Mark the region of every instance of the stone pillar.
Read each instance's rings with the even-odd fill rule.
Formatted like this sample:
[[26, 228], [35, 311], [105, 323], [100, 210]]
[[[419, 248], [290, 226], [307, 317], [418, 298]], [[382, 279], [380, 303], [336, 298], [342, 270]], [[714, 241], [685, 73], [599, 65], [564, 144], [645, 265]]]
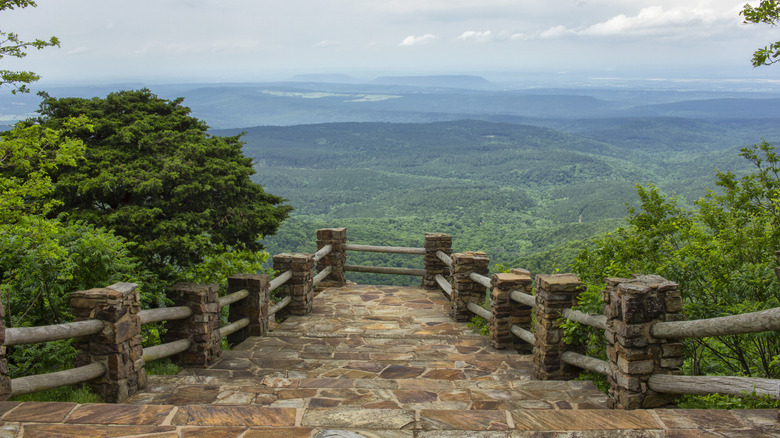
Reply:
[[167, 297], [172, 300], [174, 306], [184, 306], [192, 308], [192, 315], [187, 319], [168, 321], [166, 326], [167, 330], [163, 342], [171, 342], [183, 339], [190, 339], [192, 343], [190, 349], [174, 357], [176, 362], [186, 366], [206, 367], [216, 362], [221, 356], [220, 313], [218, 292], [219, 286], [215, 284], [204, 285], [192, 283], [180, 283], [173, 286]]
[[524, 305], [515, 301], [510, 298], [510, 293], [516, 290], [532, 296], [532, 280], [528, 271], [513, 269], [511, 273], [504, 273], [494, 274], [491, 278], [491, 306], [492, 318], [490, 328], [490, 334], [493, 346], [498, 349], [512, 348], [524, 354], [528, 354], [532, 352], [534, 346], [523, 341], [511, 333], [511, 325], [516, 325], [526, 330], [531, 330], [531, 323], [532, 307]]
[[651, 326], [657, 322], [683, 320], [681, 295], [676, 284], [656, 275], [646, 275], [632, 279], [616, 278], [607, 278], [607, 288], [602, 293], [607, 321], [606, 338], [610, 375], [608, 379], [611, 385], [608, 403], [610, 408], [627, 409], [643, 409], [659, 407], [673, 403], [674, 395], [654, 393], [646, 385], [651, 374], [680, 374], [683, 361], [683, 346], [679, 341], [651, 338], [650, 333]]
[[536, 376], [537, 380], [571, 380], [579, 374], [580, 368], [561, 363], [561, 354], [565, 351], [578, 351], [578, 346], [565, 345], [562, 340], [564, 330], [560, 327], [563, 309], [572, 307], [577, 304], [579, 294], [586, 289], [575, 274], [556, 274], [554, 275], [537, 275], [536, 314], [534, 361]]
[[228, 342], [235, 345], [252, 336], [262, 336], [266, 334], [269, 328], [268, 312], [270, 295], [269, 286], [269, 275], [240, 274], [228, 278], [228, 295], [244, 289], [250, 293], [247, 298], [231, 304], [229, 308], [228, 319], [231, 323], [245, 318], [249, 318], [249, 325], [228, 336]]
[[317, 229], [317, 249], [320, 250], [325, 246], [330, 244], [332, 248], [329, 254], [317, 262], [317, 268], [318, 272], [322, 271], [328, 266], [332, 266], [333, 270], [324, 280], [319, 283], [318, 287], [340, 287], [346, 285], [346, 280], [344, 266], [346, 263], [346, 252], [343, 248], [346, 243], [346, 228]]
[[6, 356], [6, 347], [3, 345], [5, 340], [5, 320], [4, 322], [5, 313], [3, 304], [0, 301], [0, 401], [6, 400], [10, 397], [11, 391], [8, 362]]
[[441, 251], [449, 256], [452, 254], [452, 239], [450, 235], [442, 233], [425, 233], [425, 243], [424, 245], [426, 253], [424, 257], [425, 274], [420, 285], [427, 290], [440, 290], [435, 278], [437, 274], [442, 275], [445, 279], [449, 280], [451, 271], [449, 266], [440, 260], [436, 255], [437, 251]]
[[118, 403], [147, 386], [143, 358], [142, 337], [140, 333], [139, 307], [139, 296], [134, 283], [118, 283], [112, 286], [71, 293], [70, 299], [71, 309], [76, 321], [91, 319], [101, 320], [104, 324], [104, 330], [97, 334], [76, 339], [75, 346], [79, 352], [74, 364], [77, 368], [95, 362], [102, 362], [106, 367], [107, 371], [105, 375], [88, 383], [93, 391], [101, 395], [106, 402]]
[[291, 253], [278, 254], [273, 256], [273, 268], [280, 273], [292, 270], [292, 278], [279, 288], [281, 293], [278, 296], [292, 296], [292, 301], [281, 312], [281, 314], [304, 315], [309, 314], [313, 309], [313, 301], [314, 295], [313, 280], [314, 258], [313, 254]]
[[466, 308], [468, 302], [472, 302], [478, 305], [484, 301], [486, 297], [486, 288], [480, 284], [475, 282], [468, 277], [471, 272], [487, 276], [488, 270], [489, 259], [484, 252], [465, 252], [452, 254], [453, 265], [452, 270], [453, 279], [450, 312], [451, 317], [457, 321], [470, 321], [474, 314]]

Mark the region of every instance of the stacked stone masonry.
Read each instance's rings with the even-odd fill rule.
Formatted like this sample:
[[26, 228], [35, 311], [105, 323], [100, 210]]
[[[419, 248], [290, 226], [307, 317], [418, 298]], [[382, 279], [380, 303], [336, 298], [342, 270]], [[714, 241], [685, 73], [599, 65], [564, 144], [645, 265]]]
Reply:
[[75, 361], [76, 368], [95, 362], [103, 363], [108, 371], [104, 376], [90, 382], [91, 389], [101, 395], [107, 402], [119, 402], [143, 389], [146, 384], [140, 323], [138, 313], [140, 309], [138, 292], [134, 284], [121, 283], [112, 288], [101, 288], [71, 293], [71, 308], [76, 321], [91, 319], [101, 320], [104, 324], [104, 330], [92, 336], [77, 338], [75, 346], [80, 352]]
[[0, 400], [6, 400], [10, 397], [11, 391], [11, 383], [10, 381], [8, 364], [6, 356], [6, 347], [3, 345], [5, 340], [5, 310], [3, 305], [0, 301]]
[[424, 262], [425, 272], [421, 285], [425, 290], [438, 290], [439, 287], [436, 281], [436, 275], [441, 275], [446, 279], [450, 278], [451, 271], [449, 266], [439, 259], [436, 252], [440, 251], [449, 256], [452, 254], [452, 238], [449, 234], [439, 233], [426, 233], [424, 246], [425, 250]]
[[192, 344], [189, 350], [180, 354], [177, 361], [186, 366], [204, 367], [211, 365], [221, 357], [220, 312], [218, 292], [219, 288], [216, 284], [203, 285], [190, 283], [181, 283], [174, 286], [169, 296], [175, 306], [188, 306], [192, 311], [190, 318], [168, 322], [164, 342], [171, 342], [183, 339], [190, 339]]
[[680, 368], [683, 363], [683, 345], [677, 341], [653, 338], [650, 334], [651, 326], [657, 322], [683, 320], [681, 295], [676, 284], [656, 275], [646, 275], [632, 279], [618, 278], [607, 278], [607, 288], [601, 293], [604, 304], [604, 313], [607, 317], [607, 328], [606, 332], [607, 350], [610, 372], [609, 380], [611, 385], [609, 402], [610, 408], [632, 409], [661, 407], [672, 403], [674, 395], [655, 393], [648, 388], [647, 381], [652, 374], [681, 374]]
[[290, 253], [284, 253], [273, 256], [273, 263], [274, 269], [280, 273], [288, 271], [292, 271], [292, 278], [280, 287], [281, 293], [277, 294], [283, 296], [287, 295], [291, 296], [292, 300], [282, 311], [282, 315], [276, 315], [283, 318], [283, 314], [302, 315], [310, 314], [313, 308], [314, 290], [312, 285], [314, 266], [314, 254]]
[[473, 281], [469, 276], [473, 272], [484, 276], [488, 276], [488, 271], [489, 257], [483, 252], [464, 252], [452, 254], [453, 265], [452, 270], [452, 292], [450, 314], [452, 318], [459, 322], [470, 321], [473, 315], [467, 308], [467, 303], [474, 303], [479, 305], [486, 299], [486, 288], [482, 285]]
[[328, 245], [332, 246], [330, 253], [317, 262], [317, 271], [321, 272], [329, 266], [333, 267], [331, 273], [318, 285], [321, 287], [340, 287], [346, 285], [346, 279], [344, 269], [346, 262], [346, 252], [343, 247], [346, 245], [346, 228], [317, 229], [317, 249], [319, 250]]
[[563, 309], [572, 307], [577, 304], [579, 295], [586, 289], [575, 274], [556, 274], [554, 275], [537, 275], [536, 315], [534, 359], [537, 380], [570, 380], [577, 376], [581, 370], [573, 366], [564, 364], [561, 360], [562, 353], [566, 351], [576, 351], [578, 346], [568, 345], [563, 342], [563, 330], [561, 326]]
[[264, 275], [240, 274], [228, 278], [228, 294], [243, 290], [250, 292], [247, 298], [231, 304], [229, 308], [228, 319], [230, 323], [245, 318], [249, 318], [249, 325], [228, 336], [228, 342], [234, 345], [244, 341], [251, 336], [264, 336], [269, 330], [268, 312], [270, 296], [269, 285], [269, 277]]
[[510, 297], [511, 291], [519, 291], [531, 295], [533, 286], [529, 271], [514, 269], [509, 273], [494, 274], [491, 278], [491, 312], [493, 316], [490, 322], [490, 334], [492, 342], [494, 348], [499, 349], [513, 348], [521, 354], [528, 354], [532, 352], [533, 345], [528, 344], [512, 334], [511, 327], [515, 325], [530, 331], [531, 327], [532, 308], [514, 301]]

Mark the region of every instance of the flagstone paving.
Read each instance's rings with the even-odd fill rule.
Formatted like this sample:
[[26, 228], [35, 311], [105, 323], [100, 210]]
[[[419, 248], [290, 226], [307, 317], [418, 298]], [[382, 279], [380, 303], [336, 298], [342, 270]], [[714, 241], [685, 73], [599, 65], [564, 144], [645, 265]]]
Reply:
[[268, 337], [252, 338], [224, 353], [221, 360], [209, 368], [184, 370], [177, 376], [150, 376], [146, 389], [119, 405], [93, 404], [0, 402], [0, 437], [86, 436], [203, 437], [455, 437], [474, 436], [497, 437], [757, 437], [780, 436], [776, 410], [711, 411], [681, 410], [615, 411], [606, 409], [606, 397], [588, 381], [533, 381], [532, 357], [493, 349], [486, 337], [474, 335], [465, 324], [453, 322], [447, 315], [448, 300], [440, 293], [414, 288], [382, 286], [351, 286], [323, 290], [316, 298], [311, 315], [290, 318], [276, 326]]

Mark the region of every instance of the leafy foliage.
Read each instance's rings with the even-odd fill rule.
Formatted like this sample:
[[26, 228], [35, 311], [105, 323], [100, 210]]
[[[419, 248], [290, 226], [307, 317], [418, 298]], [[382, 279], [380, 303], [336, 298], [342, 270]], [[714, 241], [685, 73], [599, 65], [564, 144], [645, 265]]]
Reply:
[[[742, 149], [741, 155], [754, 165], [754, 172], [738, 177], [730, 172], [718, 172], [716, 184], [722, 191], [711, 192], [697, 201], [693, 210], [680, 207], [674, 197], [665, 197], [653, 186], [637, 187], [642, 208], [630, 210], [626, 228], [622, 227], [596, 240], [577, 257], [574, 267], [582, 279], [592, 284], [600, 284], [605, 277], [624, 277], [634, 273], [655, 273], [679, 283], [683, 296], [686, 316], [694, 320], [750, 312], [780, 306], [780, 286], [773, 270], [777, 263], [775, 251], [780, 248], [780, 237], [777, 207], [780, 191], [780, 159], [771, 144], [763, 143]], [[721, 374], [772, 377], [779, 376], [780, 338], [775, 331], [751, 335], [727, 336], [686, 341], [686, 371], [693, 374]], [[587, 309], [598, 306], [597, 297], [586, 294], [582, 302]]]
[[50, 196], [54, 188], [49, 174], [61, 166], [75, 166], [78, 160], [82, 159], [84, 148], [83, 142], [67, 137], [68, 132], [77, 129], [92, 129], [83, 116], [64, 121], [62, 130], [52, 130], [36, 124], [18, 123], [10, 130], [0, 134], [0, 223], [14, 223], [20, 216], [30, 214], [44, 215], [62, 203]]
[[[20, 38], [18, 34], [11, 32], [0, 31], [0, 59], [6, 56], [22, 58], [27, 55], [26, 49], [31, 48], [40, 50], [46, 47], [56, 46], [59, 47], [60, 43], [56, 37], [51, 37], [47, 40], [37, 39], [30, 41], [25, 41]], [[39, 80], [41, 76], [29, 71], [20, 71], [0, 70], [0, 85], [10, 85], [12, 93], [26, 93], [30, 91], [25, 85]], [[0, 0], [0, 11], [11, 10], [16, 8], [37, 7], [36, 2], [29, 0]]]
[[[775, 0], [761, 0], [758, 6], [753, 6], [749, 4], [745, 5], [740, 13], [744, 18], [744, 23], [759, 23], [768, 24], [774, 28], [780, 19], [780, 4]], [[756, 67], [773, 64], [780, 61], [780, 41], [769, 44], [763, 48], [757, 49], [754, 53], [752, 59], [753, 66]]]
[[78, 115], [86, 115], [94, 126], [94, 130], [78, 130], [73, 133], [86, 144], [86, 161], [78, 166], [61, 167], [55, 177], [55, 197], [63, 202], [57, 211], [67, 213], [69, 217], [113, 229], [118, 234], [133, 242], [132, 252], [143, 265], [162, 279], [176, 279], [182, 270], [198, 264], [206, 257], [229, 249], [254, 252], [262, 250], [259, 236], [273, 234], [291, 208], [280, 204], [282, 199], [264, 192], [261, 186], [252, 182], [252, 160], [243, 155], [239, 136], [217, 137], [208, 135], [205, 123], [189, 115], [189, 109], [181, 105], [182, 98], [172, 101], [159, 98], [147, 90], [112, 93], [104, 99], [56, 98], [46, 97], [41, 106], [40, 125], [60, 130], [69, 118]]

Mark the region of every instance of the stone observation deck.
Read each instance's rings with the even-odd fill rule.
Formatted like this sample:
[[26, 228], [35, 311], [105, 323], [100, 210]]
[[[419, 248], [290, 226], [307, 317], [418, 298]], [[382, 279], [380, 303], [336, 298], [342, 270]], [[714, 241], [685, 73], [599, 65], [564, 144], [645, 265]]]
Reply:
[[311, 314], [289, 317], [264, 337], [250, 337], [208, 367], [185, 369], [177, 376], [149, 376], [146, 387], [120, 404], [24, 403], [0, 402], [0, 436], [35, 437], [39, 436], [252, 437], [449, 437], [478, 435], [491, 437], [618, 436], [682, 437], [705, 436], [780, 436], [775, 410], [716, 411], [712, 410], [608, 410], [606, 396], [587, 381], [536, 381], [532, 356], [519, 354], [513, 349], [495, 350], [489, 338], [475, 335], [464, 322], [455, 322], [448, 314], [450, 302], [440, 291], [401, 287], [349, 285], [323, 289], [313, 302]]

